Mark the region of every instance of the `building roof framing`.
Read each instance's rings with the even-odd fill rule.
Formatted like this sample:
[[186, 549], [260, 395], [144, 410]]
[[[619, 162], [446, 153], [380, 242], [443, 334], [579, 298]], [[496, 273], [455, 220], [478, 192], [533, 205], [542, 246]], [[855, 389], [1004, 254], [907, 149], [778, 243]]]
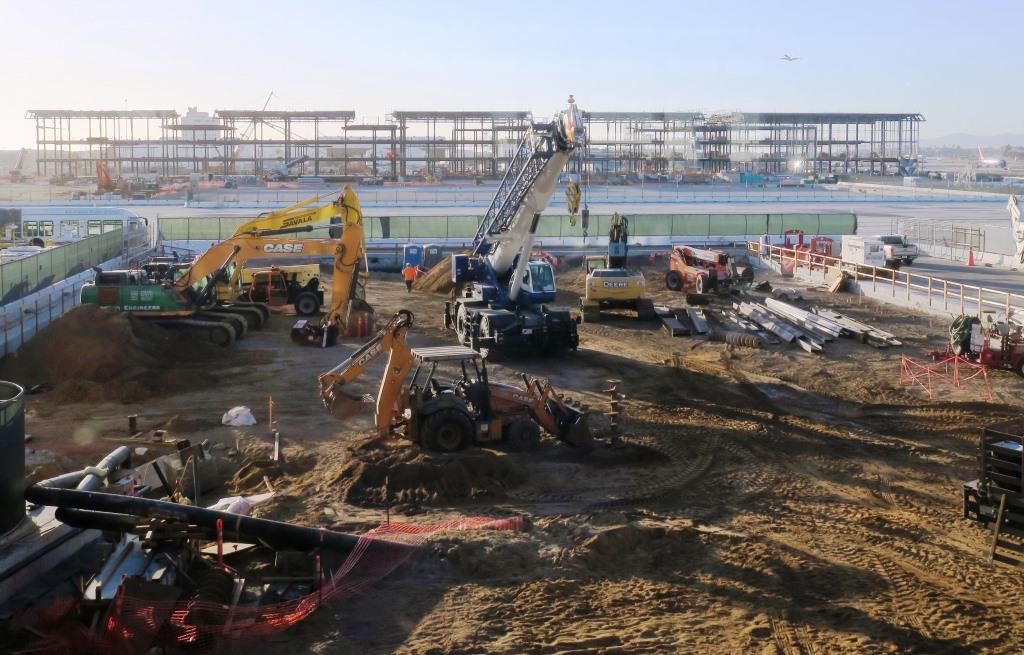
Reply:
[[[97, 160], [121, 174], [181, 175], [190, 173], [268, 175], [289, 164], [289, 175], [414, 177], [497, 177], [503, 174], [517, 144], [535, 117], [530, 111], [456, 111], [410, 110], [392, 112], [384, 121], [357, 122], [352, 110], [312, 110], [298, 111], [231, 109], [216, 110], [209, 118], [193, 122], [171, 109], [122, 110], [31, 109], [25, 117], [36, 122], [37, 174], [65, 177], [93, 176]], [[791, 172], [797, 162], [806, 172], [895, 174], [904, 160], [917, 156], [921, 113], [804, 112], [737, 112], [713, 115], [693, 112], [583, 111], [590, 138], [587, 166], [598, 175], [740, 170], [769, 174]]]

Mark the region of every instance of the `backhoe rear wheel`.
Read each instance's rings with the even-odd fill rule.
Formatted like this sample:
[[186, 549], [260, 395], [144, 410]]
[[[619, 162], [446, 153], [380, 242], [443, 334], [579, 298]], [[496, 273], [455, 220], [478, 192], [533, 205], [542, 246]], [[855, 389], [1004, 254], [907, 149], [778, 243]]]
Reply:
[[683, 276], [677, 271], [671, 270], [666, 273], [665, 281], [667, 289], [674, 291], [678, 291], [682, 289], [683, 285]]
[[505, 441], [508, 450], [516, 452], [532, 451], [538, 448], [540, 444], [540, 431], [539, 427], [535, 422], [525, 419], [520, 419], [514, 421], [509, 424], [506, 430]]
[[454, 452], [466, 448], [472, 440], [474, 428], [471, 419], [463, 412], [455, 408], [441, 409], [427, 418], [423, 426], [423, 446], [429, 450], [439, 452]]

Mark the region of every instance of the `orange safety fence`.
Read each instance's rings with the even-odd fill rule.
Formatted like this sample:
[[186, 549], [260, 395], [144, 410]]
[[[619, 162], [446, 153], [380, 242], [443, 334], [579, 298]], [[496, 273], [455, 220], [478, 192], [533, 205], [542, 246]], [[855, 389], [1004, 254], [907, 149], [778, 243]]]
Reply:
[[92, 630], [78, 619], [78, 600], [64, 600], [42, 609], [24, 613], [14, 622], [41, 638], [19, 654], [96, 654], [133, 655], [145, 653], [155, 646], [175, 645], [206, 651], [227, 640], [254, 639], [281, 632], [300, 622], [323, 605], [358, 593], [400, 567], [430, 535], [445, 532], [485, 529], [502, 530], [522, 530], [522, 517], [504, 518], [475, 517], [428, 525], [389, 523], [380, 526], [363, 535], [341, 565], [332, 570], [321, 570], [319, 587], [310, 594], [289, 601], [257, 606], [230, 605], [193, 599], [167, 598], [169, 587], [122, 584], [112, 603], [104, 624]]
[[901, 356], [900, 373], [900, 384], [915, 384], [925, 390], [931, 400], [935, 385], [946, 385], [959, 389], [971, 381], [978, 380], [983, 381], [988, 400], [992, 400], [992, 393], [987, 374], [987, 368], [963, 357], [950, 353], [931, 363], [923, 363], [905, 355]]

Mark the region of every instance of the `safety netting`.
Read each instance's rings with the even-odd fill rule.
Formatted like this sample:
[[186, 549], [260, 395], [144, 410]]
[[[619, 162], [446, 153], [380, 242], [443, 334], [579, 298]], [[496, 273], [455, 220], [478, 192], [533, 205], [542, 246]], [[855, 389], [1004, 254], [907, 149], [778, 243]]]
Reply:
[[313, 592], [296, 599], [267, 605], [245, 606], [198, 600], [199, 592], [188, 599], [180, 598], [178, 588], [150, 583], [136, 583], [127, 578], [121, 585], [101, 625], [91, 626], [82, 623], [79, 600], [67, 600], [23, 614], [15, 625], [39, 636], [38, 640], [18, 654], [135, 655], [161, 645], [171, 653], [177, 647], [189, 650], [210, 650], [226, 640], [236, 641], [261, 638], [284, 631], [302, 621], [322, 606], [359, 593], [398, 568], [432, 535], [445, 532], [480, 530], [522, 530], [522, 517], [502, 518], [474, 517], [427, 525], [395, 523], [383, 524], [361, 536], [356, 545], [338, 567], [319, 570], [320, 585]]

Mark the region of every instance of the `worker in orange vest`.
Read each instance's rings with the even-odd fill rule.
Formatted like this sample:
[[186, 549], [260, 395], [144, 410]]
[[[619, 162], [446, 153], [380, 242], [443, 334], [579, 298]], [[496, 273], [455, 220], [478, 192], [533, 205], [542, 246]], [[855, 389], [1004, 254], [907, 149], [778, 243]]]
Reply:
[[411, 263], [407, 263], [403, 270], [403, 275], [407, 289], [407, 293], [411, 292], [412, 286], [417, 276], [417, 272], [415, 267], [413, 267]]

